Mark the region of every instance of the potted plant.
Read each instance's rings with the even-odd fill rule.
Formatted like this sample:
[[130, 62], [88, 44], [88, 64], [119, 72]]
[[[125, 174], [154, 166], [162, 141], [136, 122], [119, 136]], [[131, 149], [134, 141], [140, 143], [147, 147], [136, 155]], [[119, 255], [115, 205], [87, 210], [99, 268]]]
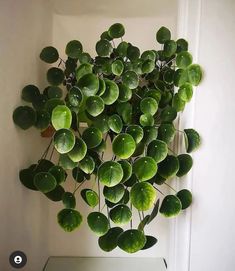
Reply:
[[[24, 102], [31, 103], [14, 109], [13, 118], [15, 124], [25, 130], [33, 126], [40, 130], [43, 137], [49, 137], [49, 144], [39, 161], [20, 171], [19, 178], [22, 184], [29, 189], [42, 193], [49, 199], [56, 202], [62, 201], [63, 207], [57, 217], [58, 223], [65, 231], [70, 232], [78, 228], [84, 219], [76, 205], [76, 197], [80, 196], [91, 209], [86, 219], [89, 227], [99, 238], [98, 243], [101, 249], [108, 252], [118, 247], [130, 254], [156, 245], [157, 238], [145, 234], [145, 228], [159, 213], [166, 217], [174, 217], [191, 205], [192, 193], [186, 189], [176, 191], [168, 184], [174, 176], [180, 178], [188, 173], [194, 162], [189, 154], [200, 146], [200, 135], [193, 129], [177, 130], [174, 123], [179, 112], [183, 111], [193, 95], [193, 86], [197, 86], [201, 81], [202, 73], [200, 66], [193, 63], [192, 55], [188, 51], [188, 43], [185, 39], [172, 40], [170, 30], [163, 26], [156, 32], [156, 41], [162, 45], [161, 50], [148, 50], [141, 53], [138, 47], [122, 39], [126, 31], [121, 23], [115, 23], [108, 30], [101, 34], [100, 39], [96, 44], [97, 57], [92, 57], [84, 51], [81, 41], [73, 40], [68, 43], [65, 50], [68, 59], [64, 60], [59, 56], [57, 49], [51, 46], [45, 47], [40, 54], [40, 59], [49, 64], [56, 64], [48, 69], [46, 77], [49, 85], [41, 92], [36, 85], [28, 85], [23, 88], [21, 96]], [[185, 137], [185, 153], [177, 154], [170, 147], [177, 132]], [[65, 191], [63, 186], [67, 179], [67, 171], [72, 171], [75, 188], [71, 191]], [[137, 228], [132, 227], [132, 214], [134, 209], [138, 212], [140, 221]], [[107, 145], [111, 145], [113, 155], [108, 161], [104, 156]], [[169, 185], [172, 193], [166, 195], [160, 190], [163, 185]], [[82, 131], [80, 123], [86, 123], [87, 127]], [[122, 228], [125, 224], [130, 225], [129, 231]], [[164, 195], [160, 203], [159, 193]]]

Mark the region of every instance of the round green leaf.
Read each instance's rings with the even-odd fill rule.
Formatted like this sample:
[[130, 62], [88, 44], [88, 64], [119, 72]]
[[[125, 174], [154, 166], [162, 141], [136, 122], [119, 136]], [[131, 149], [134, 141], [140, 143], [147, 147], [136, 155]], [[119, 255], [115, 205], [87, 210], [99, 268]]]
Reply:
[[85, 156], [87, 152], [87, 146], [83, 139], [79, 138], [76, 138], [75, 144], [73, 148], [68, 154], [69, 158], [74, 162], [78, 162], [82, 160]]
[[180, 38], [182, 39], [178, 39], [177, 42], [177, 53], [184, 51], [188, 51], [188, 42], [184, 39]]
[[81, 90], [85, 96], [92, 96], [96, 94], [99, 88], [99, 80], [95, 74], [89, 73], [91, 74], [86, 74], [82, 77], [79, 80], [77, 84], [77, 85]]
[[109, 252], [113, 250], [117, 247], [117, 241], [119, 236], [123, 231], [123, 229], [119, 227], [112, 227], [114, 228], [110, 228], [108, 232], [104, 235], [100, 237], [99, 238], [98, 242], [101, 249], [106, 252]]
[[129, 125], [126, 130], [126, 133], [130, 134], [133, 138], [135, 140], [136, 144], [141, 143], [139, 142], [143, 139], [144, 133], [143, 129], [138, 125]]
[[134, 89], [138, 87], [139, 83], [139, 79], [137, 74], [133, 71], [126, 71], [122, 76], [122, 80], [123, 84], [124, 84], [131, 89]]
[[130, 163], [128, 161], [124, 160], [121, 160], [117, 162], [121, 165], [121, 166], [123, 170], [123, 177], [121, 182], [123, 182], [121, 183], [125, 182], [131, 177], [132, 173], [132, 167]]
[[68, 96], [68, 100], [71, 105], [75, 107], [77, 107], [81, 105], [83, 100], [83, 94], [79, 88], [74, 86], [75, 87], [72, 87], [69, 91]]
[[38, 172], [46, 172], [50, 170], [54, 165], [54, 163], [49, 160], [45, 159], [40, 159], [38, 162], [38, 163], [35, 170]]
[[119, 23], [116, 23], [111, 26], [110, 27], [108, 31], [109, 36], [112, 38], [122, 38], [120, 37], [124, 36], [125, 33], [125, 29], [123, 25]]
[[58, 98], [62, 98], [63, 94], [63, 90], [60, 88], [56, 86], [52, 86], [48, 88], [47, 93], [49, 99]]
[[112, 36], [111, 38], [108, 32], [109, 31], [104, 31], [100, 36], [101, 39], [105, 39], [111, 41], [112, 40]]
[[168, 84], [172, 84], [174, 80], [174, 75], [175, 71], [171, 69], [168, 69], [164, 72], [163, 77], [164, 82], [166, 82]]
[[175, 131], [176, 131], [173, 124], [169, 123], [164, 123], [162, 124], [161, 124], [158, 130], [158, 139], [159, 139], [167, 143], [168, 144], [173, 141], [175, 135]]
[[167, 40], [164, 44], [164, 53], [166, 57], [170, 57], [175, 54], [175, 53], [177, 49], [177, 43], [173, 40]]
[[93, 126], [94, 126], [99, 129], [102, 133], [105, 133], [109, 131], [108, 120], [109, 117], [102, 113], [101, 115], [97, 116], [93, 122]]
[[71, 125], [72, 121], [72, 114], [70, 110], [67, 106], [63, 105], [59, 105], [55, 107], [52, 112], [52, 116], [51, 119], [53, 127], [57, 130], [62, 129], [69, 129]]
[[162, 95], [160, 90], [156, 89], [151, 89], [149, 90], [145, 93], [146, 98], [147, 97], [150, 97], [155, 99], [157, 103], [159, 103], [161, 98], [161, 94]]
[[101, 78], [99, 78], [99, 89], [97, 93], [96, 94], [96, 95], [101, 96], [103, 94], [104, 94], [106, 88], [105, 81]]
[[58, 60], [59, 56], [57, 49], [51, 46], [49, 46], [44, 48], [43, 48], [40, 54], [40, 59], [45, 62], [50, 64], [56, 62]]
[[152, 140], [156, 139], [158, 134], [158, 130], [157, 127], [147, 126], [146, 125], [143, 129], [144, 133], [144, 136], [142, 142], [146, 144], [149, 144]]
[[179, 163], [179, 169], [176, 175], [179, 177], [181, 177], [187, 174], [191, 169], [193, 165], [193, 160], [191, 156], [187, 154], [182, 154], [177, 156]]
[[135, 229], [131, 229], [124, 232], [118, 237], [118, 247], [122, 249], [124, 251], [128, 253], [134, 253], [142, 249], [144, 246], [146, 242], [146, 238], [143, 232], [140, 231]]
[[147, 150], [147, 154], [148, 156], [153, 158], [156, 162], [157, 163], [158, 163], [164, 160], [166, 157], [168, 153], [168, 148], [167, 144], [163, 141], [159, 140], [155, 139], [157, 140], [154, 140], [148, 145]]
[[62, 70], [59, 68], [54, 67], [50, 68], [47, 72], [47, 81], [53, 86], [57, 86], [61, 84], [64, 80], [64, 75], [63, 70]]
[[101, 97], [106, 105], [110, 105], [114, 103], [118, 98], [119, 94], [119, 89], [116, 83], [115, 82], [108, 79], [105, 79], [105, 87], [106, 85], [105, 91], [101, 96]]
[[72, 174], [72, 175], [75, 181], [79, 183], [82, 183], [83, 182], [85, 178], [85, 174], [79, 167], [75, 167], [74, 169], [73, 167]]
[[54, 136], [54, 145], [57, 151], [62, 154], [67, 153], [72, 150], [75, 144], [75, 137], [72, 131], [71, 131], [67, 129], [61, 129], [57, 131], [56, 132]]
[[164, 122], [171, 122], [176, 119], [177, 115], [177, 113], [176, 109], [170, 106], [168, 106], [164, 108], [161, 113], [160, 117], [163, 123]]
[[83, 48], [81, 42], [80, 42], [77, 40], [73, 40], [69, 42], [66, 46], [65, 52], [70, 58], [75, 59], [79, 58], [79, 57], [82, 52]]
[[33, 100], [32, 105], [34, 108], [35, 109], [41, 111], [39, 110], [43, 110], [45, 109], [45, 105], [47, 101], [47, 96], [43, 94], [39, 94], [41, 95], [37, 96], [37, 98]]
[[141, 100], [140, 104], [140, 108], [143, 113], [146, 114], [154, 115], [157, 111], [158, 107], [158, 105], [155, 99], [150, 97], [148, 97]]
[[55, 189], [55, 188], [57, 184], [56, 180], [52, 174], [48, 172], [38, 172], [34, 177], [34, 184], [37, 189], [44, 193], [47, 193]]
[[25, 130], [29, 128], [35, 124], [36, 120], [36, 114], [32, 107], [26, 106], [20, 106], [15, 109], [13, 113], [13, 119], [14, 123], [22, 129]]
[[51, 200], [55, 202], [61, 201], [62, 199], [62, 197], [65, 192], [63, 187], [59, 185], [55, 188], [55, 189], [47, 193], [45, 193], [45, 196]]
[[97, 206], [99, 202], [99, 198], [96, 192], [90, 189], [84, 189], [81, 191], [81, 195], [83, 199], [89, 206], [94, 208], [95, 207]]
[[93, 148], [97, 146], [101, 143], [102, 139], [102, 133], [98, 128], [94, 127], [90, 127], [85, 130], [84, 131], [82, 135], [82, 139], [84, 140], [86, 144], [88, 149]]
[[130, 221], [132, 217], [132, 213], [129, 207], [123, 204], [121, 204], [116, 206], [110, 210], [110, 217], [112, 221], [116, 224], [121, 226], [126, 224]]
[[173, 195], [167, 195], [163, 200], [159, 211], [160, 211], [161, 215], [162, 214], [166, 217], [174, 217], [178, 215], [182, 208], [182, 205], [178, 197], [177, 197]]
[[116, 162], [112, 161], [108, 161], [106, 162], [105, 162], [99, 167], [98, 172], [98, 177], [100, 182], [105, 185], [109, 187], [112, 187], [120, 183], [123, 177], [123, 170], [120, 164]]
[[87, 155], [79, 162], [79, 166], [81, 170], [87, 174], [91, 174], [94, 171], [95, 167], [95, 163], [92, 157], [88, 155]]
[[121, 184], [117, 184], [116, 186], [110, 187], [104, 186], [103, 193], [104, 197], [110, 202], [114, 203], [118, 203], [123, 197], [125, 192], [124, 186]]
[[143, 114], [141, 115], [139, 120], [141, 125], [144, 127], [147, 126], [153, 126], [154, 124], [154, 119], [152, 115], [148, 113]]
[[135, 208], [141, 211], [145, 211], [148, 210], [154, 206], [154, 203], [156, 199], [157, 194], [155, 189], [154, 188], [150, 183], [146, 182], [142, 182], [140, 183], [136, 183], [131, 189], [130, 194], [130, 198], [132, 203]]
[[163, 26], [157, 31], [156, 38], [156, 39], [160, 44], [164, 44], [167, 41], [171, 39], [171, 33], [169, 29]]
[[156, 238], [152, 236], [146, 235], [145, 238], [146, 236], [146, 241], [145, 246], [140, 250], [145, 250], [150, 248], [154, 246], [157, 242], [157, 239]]
[[77, 211], [73, 209], [63, 209], [58, 213], [57, 218], [58, 223], [66, 232], [70, 232], [74, 230], [79, 227], [82, 222], [82, 215]]
[[149, 60], [146, 60], [142, 63], [141, 68], [142, 73], [150, 73], [154, 70], [155, 66], [155, 62], [153, 60], [147, 59]]
[[55, 107], [59, 105], [64, 105], [64, 101], [61, 100], [57, 98], [53, 98], [55, 99], [50, 99], [46, 101], [45, 108], [51, 115], [52, 113], [52, 112]]
[[123, 117], [122, 118], [124, 122], [124, 123], [128, 124], [132, 122], [132, 105], [130, 103], [126, 102], [122, 103], [118, 103], [116, 108], [119, 115]]
[[86, 63], [90, 63], [91, 61], [91, 57], [89, 53], [86, 53], [84, 52], [80, 54], [78, 60], [79, 58], [79, 62], [82, 64]]
[[193, 88], [191, 84], [187, 83], [186, 83], [182, 85], [181, 86], [178, 91], [178, 94], [179, 98], [185, 102], [189, 102], [191, 99], [193, 95]]
[[159, 162], [158, 169], [158, 173], [163, 177], [166, 179], [171, 178], [175, 176], [179, 169], [179, 162], [177, 157], [170, 155], [168, 155], [160, 164]]
[[76, 205], [76, 199], [73, 193], [69, 192], [65, 192], [62, 197], [63, 205], [64, 203], [65, 208], [70, 209], [74, 209]]
[[103, 214], [99, 212], [93, 212], [89, 214], [87, 218], [87, 221], [90, 228], [97, 236], [101, 236], [107, 233], [109, 229], [109, 222], [106, 216]]
[[53, 166], [49, 169], [49, 173], [51, 173], [54, 177], [56, 179], [57, 185], [58, 185], [65, 181], [65, 180], [67, 176], [67, 174], [63, 168], [59, 166]]
[[186, 102], [181, 99], [178, 93], [176, 93], [173, 98], [172, 103], [173, 108], [175, 108], [177, 112], [183, 111], [185, 107]]
[[44, 111], [36, 111], [36, 118], [35, 127], [41, 130], [41, 131], [45, 130], [49, 126], [51, 119], [50, 115], [47, 111], [43, 110]]
[[122, 43], [118, 43], [120, 44], [118, 45], [116, 50], [118, 55], [121, 57], [126, 57], [127, 55], [127, 53], [128, 43], [124, 41], [120, 42]]
[[109, 56], [112, 51], [112, 48], [113, 50], [111, 43], [107, 40], [103, 39], [99, 41], [96, 44], [96, 51], [99, 56], [104, 57]]
[[91, 96], [87, 98], [86, 103], [86, 109], [89, 114], [95, 117], [99, 115], [103, 112], [104, 108], [104, 101], [98, 96]]
[[61, 154], [59, 158], [59, 165], [65, 169], [68, 170], [74, 169], [77, 165], [77, 163], [72, 161], [67, 154]]
[[122, 73], [124, 69], [124, 66], [122, 61], [120, 60], [115, 60], [112, 64], [111, 69], [112, 67], [112, 73], [115, 75], [120, 76]]
[[179, 68], [184, 69], [188, 67], [188, 66], [192, 64], [193, 59], [191, 54], [190, 53], [186, 51], [181, 51], [183, 52], [178, 53], [176, 59], [176, 64]]
[[192, 201], [192, 194], [189, 190], [185, 189], [181, 190], [175, 195], [179, 198], [182, 205], [182, 210], [186, 209], [187, 208], [191, 205]]
[[192, 85], [196, 86], [199, 85], [200, 82], [202, 78], [202, 72], [201, 67], [197, 64], [193, 64], [189, 66], [187, 70], [188, 71], [188, 75], [189, 81]]
[[82, 64], [77, 68], [75, 74], [76, 72], [76, 78], [78, 82], [80, 79], [81, 78], [85, 75], [87, 74], [91, 74], [92, 72], [93, 66], [91, 64], [87, 63], [84, 63]]
[[126, 102], [131, 99], [132, 95], [132, 90], [130, 88], [123, 84], [120, 84], [119, 87], [119, 95], [118, 100], [122, 102]]
[[181, 69], [177, 69], [174, 74], [174, 85], [178, 87], [179, 87], [184, 84], [188, 82], [189, 82], [188, 72], [187, 68], [186, 70]]
[[190, 153], [194, 151], [200, 146], [201, 142], [200, 136], [198, 132], [196, 130], [192, 129], [184, 129], [184, 131], [186, 138], [185, 137], [186, 141], [186, 148], [188, 153]]
[[36, 171], [35, 173], [35, 169], [34, 171], [36, 165], [30, 167], [29, 168], [20, 170], [19, 175], [20, 182], [26, 187], [29, 189], [37, 191], [38, 190], [36, 186], [34, 184], [34, 178]]
[[21, 97], [24, 101], [28, 102], [32, 102], [31, 103], [37, 99], [40, 95], [40, 91], [39, 91], [38, 87], [37, 87], [34, 85], [29, 85], [25, 86], [22, 90]]
[[122, 131], [123, 125], [122, 121], [119, 115], [115, 114], [111, 116], [110, 116], [108, 120], [108, 124], [110, 129], [114, 132], [116, 133], [120, 133]]
[[144, 51], [141, 56], [141, 59], [146, 60], [150, 60], [155, 61], [156, 60], [156, 56], [154, 52], [151, 50], [146, 50], [148, 51]]
[[134, 61], [138, 60], [138, 59], [140, 55], [140, 51], [138, 47], [134, 46], [133, 46], [130, 44], [129, 43], [127, 50], [127, 57], [131, 62]]
[[151, 157], [145, 156], [147, 157], [141, 157], [134, 161], [133, 166], [133, 173], [135, 173], [139, 181], [146, 181], [150, 179], [156, 174], [157, 170], [158, 169], [157, 164], [153, 158]]
[[128, 134], [123, 133], [118, 135], [113, 139], [112, 146], [113, 152], [114, 154], [122, 159], [126, 159], [128, 158], [134, 153], [136, 146], [135, 142], [132, 136]]

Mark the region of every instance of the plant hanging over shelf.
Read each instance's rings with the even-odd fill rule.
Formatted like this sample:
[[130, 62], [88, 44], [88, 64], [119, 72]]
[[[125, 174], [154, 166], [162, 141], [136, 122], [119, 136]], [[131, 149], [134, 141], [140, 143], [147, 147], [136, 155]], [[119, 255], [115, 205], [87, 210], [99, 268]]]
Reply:
[[[145, 234], [145, 228], [159, 213], [167, 217], [173, 217], [190, 206], [192, 199], [191, 192], [185, 189], [165, 195], [161, 192], [161, 185], [168, 185], [171, 178], [184, 176], [192, 167], [193, 161], [190, 155], [200, 144], [200, 136], [194, 129], [176, 130], [174, 124], [178, 112], [182, 111], [193, 95], [193, 86], [197, 86], [201, 81], [202, 73], [200, 66], [193, 63], [192, 55], [188, 51], [188, 43], [185, 39], [172, 40], [170, 31], [165, 27], [161, 27], [156, 34], [156, 39], [162, 46], [162, 50], [147, 50], [141, 54], [139, 48], [123, 40], [125, 32], [123, 25], [116, 23], [103, 33], [96, 45], [97, 56], [93, 58], [83, 50], [82, 44], [75, 39], [68, 43], [65, 50], [67, 61], [62, 60], [56, 48], [50, 46], [42, 49], [40, 59], [49, 64], [56, 63], [56, 67], [48, 68], [47, 75], [48, 86], [41, 92], [35, 85], [28, 85], [23, 88], [21, 97], [24, 101], [33, 104], [17, 107], [13, 114], [14, 123], [24, 130], [34, 126], [39, 129], [44, 137], [50, 137], [50, 143], [39, 161], [20, 171], [19, 176], [21, 183], [29, 189], [41, 192], [52, 201], [62, 201], [64, 207], [58, 214], [58, 223], [68, 233], [79, 227], [83, 219], [75, 203], [78, 192], [86, 204], [90, 206], [91, 211], [87, 217], [88, 227], [99, 237], [98, 242], [101, 249], [108, 252], [118, 247], [127, 252], [132, 253], [152, 247], [157, 242], [157, 238]], [[177, 155], [169, 147], [178, 131], [185, 137], [185, 153]], [[73, 191], [65, 191], [63, 186], [66, 181], [68, 169], [72, 171], [75, 187]], [[113, 159], [104, 160], [107, 144], [112, 144]], [[139, 227], [133, 228], [133, 210], [139, 214]], [[87, 129], [78, 128], [81, 122], [87, 122]], [[122, 229], [127, 225], [131, 225], [129, 230]], [[159, 193], [163, 194], [163, 200], [159, 200]], [[54, 149], [60, 155], [55, 156]]]

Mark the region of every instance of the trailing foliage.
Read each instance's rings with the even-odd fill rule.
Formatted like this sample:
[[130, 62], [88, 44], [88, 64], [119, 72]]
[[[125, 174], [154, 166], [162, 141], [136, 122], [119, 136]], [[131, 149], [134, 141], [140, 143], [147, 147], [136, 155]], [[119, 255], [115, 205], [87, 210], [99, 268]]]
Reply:
[[[57, 216], [59, 225], [67, 232], [75, 230], [85, 220], [90, 228], [99, 238], [98, 243], [101, 249], [108, 252], [118, 247], [130, 254], [156, 245], [157, 238], [145, 234], [145, 227], [160, 214], [166, 217], [174, 217], [192, 204], [192, 193], [186, 189], [176, 192], [169, 184], [172, 178], [179, 178], [187, 174], [193, 166], [193, 160], [189, 154], [200, 146], [200, 136], [194, 129], [176, 130], [175, 123], [178, 113], [182, 111], [193, 96], [193, 87], [201, 83], [202, 71], [198, 64], [193, 64], [193, 58], [188, 49], [188, 43], [185, 39], [172, 40], [170, 30], [163, 26], [156, 32], [156, 41], [162, 45], [160, 50], [147, 50], [141, 53], [139, 48], [123, 39], [125, 27], [117, 22], [101, 35], [95, 47], [98, 56], [92, 57], [85, 52], [80, 41], [73, 40], [68, 43], [65, 49], [66, 59], [61, 58], [56, 48], [49, 46], [44, 48], [40, 54], [41, 60], [50, 64], [54, 63], [56, 67], [49, 67], [46, 74], [48, 85], [41, 93], [38, 87], [31, 84], [24, 87], [21, 96], [24, 101], [28, 103], [15, 109], [13, 115], [14, 123], [24, 130], [34, 126], [41, 131], [42, 136], [50, 139], [49, 145], [38, 162], [19, 172], [20, 182], [29, 189], [42, 193], [52, 201], [61, 201], [64, 206]], [[178, 132], [185, 140], [185, 153], [178, 155], [169, 148]], [[84, 220], [76, 205], [78, 194], [92, 210]], [[66, 191], [63, 187], [67, 179], [67, 173], [71, 169], [75, 187], [73, 191]], [[133, 229], [133, 215], [135, 208], [140, 217], [139, 226]], [[105, 159], [106, 147], [111, 144], [113, 155], [111, 160]], [[174, 193], [166, 195], [160, 190], [163, 185], [170, 187]], [[87, 123], [87, 128], [80, 128], [80, 123]], [[130, 224], [130, 229], [124, 231], [122, 227]]]

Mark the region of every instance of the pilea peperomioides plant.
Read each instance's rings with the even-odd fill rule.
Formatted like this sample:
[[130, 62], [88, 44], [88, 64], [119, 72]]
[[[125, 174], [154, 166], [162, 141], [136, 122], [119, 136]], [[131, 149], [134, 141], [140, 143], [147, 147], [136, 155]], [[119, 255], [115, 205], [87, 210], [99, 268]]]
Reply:
[[[157, 238], [145, 234], [145, 228], [159, 213], [167, 217], [173, 217], [190, 206], [192, 199], [191, 192], [186, 189], [176, 192], [171, 188], [173, 193], [165, 196], [161, 190], [162, 185], [169, 185], [170, 179], [183, 176], [189, 172], [193, 164], [193, 160], [189, 154], [200, 146], [200, 135], [193, 129], [177, 130], [174, 125], [178, 112], [182, 111], [193, 95], [193, 86], [200, 84], [202, 73], [199, 64], [192, 64], [193, 60], [192, 56], [188, 51], [188, 43], [185, 39], [171, 40], [171, 32], [165, 27], [161, 27], [156, 34], [156, 39], [162, 46], [161, 50], [147, 50], [141, 54], [139, 48], [121, 39], [125, 33], [123, 25], [116, 23], [103, 33], [96, 45], [97, 56], [93, 58], [83, 50], [82, 44], [75, 39], [67, 44], [65, 51], [68, 59], [62, 60], [56, 48], [50, 46], [43, 49], [39, 57], [48, 64], [56, 63], [56, 67], [50, 67], [47, 73], [48, 86], [41, 92], [35, 85], [28, 85], [23, 88], [21, 97], [24, 101], [33, 104], [16, 108], [13, 114], [14, 123], [24, 130], [34, 126], [41, 131], [42, 136], [51, 138], [49, 145], [38, 162], [19, 172], [20, 182], [29, 189], [41, 192], [52, 201], [62, 201], [64, 207], [58, 214], [58, 223], [68, 233], [79, 227], [82, 222], [82, 215], [76, 208], [76, 198], [78, 191], [85, 203], [92, 208], [87, 218], [88, 227], [99, 237], [98, 243], [101, 249], [108, 252], [118, 247], [130, 254], [156, 245]], [[169, 146], [178, 132], [185, 138], [185, 153], [177, 155]], [[69, 192], [62, 188], [66, 181], [68, 169], [72, 171], [75, 188]], [[105, 159], [106, 145], [112, 146], [113, 156], [109, 160]], [[132, 221], [134, 212], [139, 214], [139, 226], [134, 228]], [[86, 123], [88, 128], [81, 128], [80, 123]], [[122, 229], [127, 225], [131, 225], [129, 230]], [[157, 192], [163, 194], [161, 202]], [[55, 150], [60, 155], [55, 155]]]

